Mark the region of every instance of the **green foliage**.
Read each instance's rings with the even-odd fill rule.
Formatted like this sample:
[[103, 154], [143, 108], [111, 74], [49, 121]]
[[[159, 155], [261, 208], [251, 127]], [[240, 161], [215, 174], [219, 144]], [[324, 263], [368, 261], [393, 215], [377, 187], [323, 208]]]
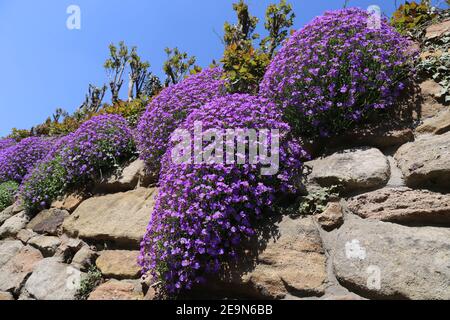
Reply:
[[450, 32], [437, 39], [433, 39], [433, 41], [425, 44], [423, 51], [431, 53], [427, 56], [423, 56], [417, 67], [418, 71], [426, 77], [430, 77], [442, 86], [442, 90], [440, 96], [444, 103], [449, 104], [450, 102]]
[[329, 201], [334, 199], [339, 198], [339, 186], [332, 186], [328, 188], [321, 188], [308, 193], [308, 195], [300, 198], [300, 204], [298, 208], [298, 214], [303, 215], [312, 215], [322, 213], [325, 209]]
[[254, 33], [256, 27], [259, 20], [250, 14], [247, 4], [242, 0], [237, 3], [233, 4], [233, 9], [236, 13], [238, 22], [234, 25], [226, 22], [224, 26], [224, 42], [226, 46], [222, 60], [224, 73], [223, 77], [227, 82], [227, 89], [232, 93], [256, 93], [259, 83], [263, 76], [269, 61], [268, 55], [253, 46], [253, 40], [259, 39], [259, 35]]
[[11, 181], [0, 184], [0, 212], [2, 211], [13, 204], [15, 195], [18, 190], [19, 186], [16, 182], [12, 181]]
[[419, 27], [425, 23], [435, 18], [436, 14], [432, 12], [431, 7], [428, 1], [423, 0], [419, 3], [414, 1], [410, 2], [407, 1], [403, 4], [395, 11], [391, 20], [391, 24], [402, 34], [406, 34]]
[[286, 0], [282, 0], [278, 5], [274, 4], [269, 6], [266, 11], [266, 17], [265, 28], [268, 32], [270, 34], [261, 41], [261, 47], [264, 52], [268, 55], [271, 60], [276, 50], [283, 42], [288, 36], [289, 30], [294, 24], [295, 15], [292, 11], [292, 5], [286, 3]]
[[11, 134], [7, 137], [14, 139], [19, 142], [19, 141], [32, 136], [33, 135], [31, 131], [32, 130], [21, 129], [13, 128]]
[[258, 39], [260, 35], [253, 33], [258, 23], [259, 19], [253, 16], [249, 13], [248, 5], [242, 0], [237, 3], [233, 4], [233, 10], [236, 12], [238, 20], [237, 24], [233, 25], [227, 22], [224, 25], [224, 41], [227, 46], [234, 44], [240, 44], [243, 40], [245, 42]]
[[123, 116], [127, 120], [130, 127], [134, 127], [137, 125], [138, 121], [142, 114], [145, 110], [149, 100], [143, 99], [135, 99], [129, 102], [120, 100], [112, 105], [105, 105], [99, 114], [117, 114]]
[[165, 51], [168, 57], [166, 62], [164, 63], [163, 70], [167, 77], [165, 85], [167, 86], [175, 84], [179, 82], [190, 73], [193, 68], [198, 70], [199, 67], [195, 67], [196, 58], [193, 56], [189, 57], [186, 52], [181, 52], [176, 46], [174, 49], [166, 48]]
[[252, 45], [246, 46], [241, 46], [237, 44], [232, 44], [226, 48], [222, 61], [224, 73], [224, 77], [227, 81], [226, 84], [228, 91], [234, 93], [239, 92], [256, 93], [260, 82], [270, 61], [269, 56], [259, 50], [255, 50]]
[[102, 275], [99, 269], [95, 266], [91, 266], [85, 276], [83, 276], [82, 280], [81, 278], [80, 287], [77, 292], [76, 296], [77, 300], [87, 300], [90, 294], [95, 288], [101, 284], [102, 280]]
[[66, 189], [65, 180], [67, 173], [62, 165], [60, 156], [56, 156], [55, 158], [49, 161], [41, 162], [25, 180], [21, 188], [21, 193], [25, 209], [30, 213], [35, 212], [49, 205], [51, 201], [52, 201], [62, 194]]

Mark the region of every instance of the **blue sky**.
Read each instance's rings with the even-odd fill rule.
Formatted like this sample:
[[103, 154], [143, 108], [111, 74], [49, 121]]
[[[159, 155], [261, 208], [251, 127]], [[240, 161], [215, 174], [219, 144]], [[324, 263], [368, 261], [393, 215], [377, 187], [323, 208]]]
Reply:
[[[224, 21], [236, 21], [232, 7], [233, 0], [61, 0], [0, 0], [0, 37], [2, 44], [0, 55], [0, 136], [7, 135], [13, 127], [20, 128], [29, 128], [44, 121], [59, 106], [72, 113], [83, 101], [89, 83], [100, 85], [107, 82], [107, 77], [102, 65], [108, 55], [108, 43], [124, 40], [128, 45], [136, 45], [141, 56], [151, 63], [151, 71], [162, 76], [161, 68], [166, 56], [163, 48], [176, 46], [192, 55], [196, 55], [199, 66], [207, 66], [214, 59], [219, 60], [223, 49], [220, 39]], [[295, 26], [299, 28], [316, 16], [322, 14], [325, 10], [341, 8], [345, 0], [290, 0], [297, 16]], [[349, 5], [366, 8], [370, 5], [379, 5], [388, 16], [393, 13], [395, 0], [350, 0]], [[81, 8], [81, 30], [70, 30], [66, 28], [67, 7], [74, 4]], [[278, 0], [248, 0], [252, 14], [263, 19], [266, 6]], [[259, 32], [263, 34], [263, 22], [260, 21]], [[122, 98], [127, 93], [123, 89]]]

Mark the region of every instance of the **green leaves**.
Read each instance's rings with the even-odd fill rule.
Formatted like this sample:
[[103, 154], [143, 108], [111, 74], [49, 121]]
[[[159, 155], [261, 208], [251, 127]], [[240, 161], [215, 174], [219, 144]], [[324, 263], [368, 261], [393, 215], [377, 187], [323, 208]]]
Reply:
[[293, 26], [295, 17], [295, 15], [292, 10], [292, 5], [286, 3], [286, 0], [281, 0], [279, 5], [273, 4], [268, 7], [266, 11], [266, 17], [265, 28], [270, 34], [262, 40], [260, 45], [261, 45], [262, 50], [272, 58], [276, 50], [283, 42], [287, 38], [289, 29]]
[[190, 71], [194, 69], [196, 73], [201, 70], [199, 66], [195, 66], [196, 58], [195, 56], [190, 56], [185, 52], [181, 52], [176, 46], [174, 49], [166, 48], [165, 51], [168, 57], [167, 61], [164, 63], [163, 70], [167, 77], [166, 82], [166, 86], [173, 85], [178, 83], [187, 76]]
[[15, 195], [18, 190], [19, 186], [16, 182], [12, 181], [11, 181], [0, 184], [0, 212], [7, 208], [8, 207], [13, 204]]

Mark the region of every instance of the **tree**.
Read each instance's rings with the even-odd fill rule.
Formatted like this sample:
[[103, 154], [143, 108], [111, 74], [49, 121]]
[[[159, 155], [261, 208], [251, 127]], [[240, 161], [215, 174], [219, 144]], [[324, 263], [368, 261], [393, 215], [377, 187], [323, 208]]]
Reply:
[[265, 27], [269, 34], [268, 36], [261, 41], [261, 46], [263, 51], [268, 55], [271, 60], [276, 50], [283, 42], [287, 38], [289, 30], [294, 24], [295, 15], [292, 11], [292, 5], [286, 3], [286, 0], [281, 0], [279, 5], [273, 4], [268, 7], [266, 11], [266, 18]]
[[69, 113], [61, 108], [57, 108], [52, 116], [53, 120], [53, 122], [58, 123], [59, 123], [59, 121], [69, 116]]
[[140, 98], [146, 80], [150, 73], [149, 73], [148, 69], [150, 66], [149, 62], [146, 61], [142, 62], [141, 59], [137, 53], [137, 48], [133, 47], [131, 51], [129, 63], [130, 67], [130, 73], [129, 77], [130, 79], [129, 83], [128, 96], [128, 101], [130, 101], [135, 97]]
[[237, 17], [237, 23], [233, 25], [227, 22], [224, 25], [224, 42], [226, 46], [223, 57], [221, 61], [223, 65], [224, 77], [227, 81], [227, 87], [230, 92], [250, 93], [254, 93], [258, 90], [258, 85], [265, 72], [265, 70], [269, 62], [268, 56], [261, 50], [254, 48], [253, 41], [259, 38], [259, 35], [254, 33], [258, 22], [258, 18], [252, 16], [249, 11], [248, 5], [242, 0], [237, 3], [233, 4], [233, 9], [236, 13]]
[[97, 87], [91, 84], [90, 83], [88, 91], [88, 94], [86, 94], [85, 100], [81, 106], [79, 108], [80, 116], [83, 116], [87, 114], [93, 114], [98, 112], [102, 103], [104, 97], [108, 86], [104, 85], [103, 87]]
[[237, 24], [233, 25], [225, 21], [224, 28], [225, 33], [224, 36], [224, 41], [226, 46], [233, 44], [244, 45], [244, 42], [250, 42], [259, 38], [259, 35], [254, 33], [259, 20], [257, 17], [254, 17], [250, 14], [248, 6], [243, 0], [241, 0], [237, 3], [233, 4], [233, 9], [236, 13], [238, 19]]
[[190, 71], [194, 67], [196, 60], [195, 56], [189, 57], [186, 52], [181, 52], [176, 46], [174, 49], [166, 48], [165, 51], [168, 57], [166, 62], [164, 63], [163, 70], [167, 77], [165, 83], [166, 87], [172, 84], [176, 84], [182, 80]]
[[150, 98], [158, 94], [162, 88], [162, 85], [160, 79], [155, 75], [154, 75], [150, 72], [147, 77], [144, 86], [142, 94], [145, 96]]
[[110, 81], [109, 83], [111, 91], [113, 104], [119, 100], [119, 93], [121, 88], [123, 84], [123, 74], [128, 62], [130, 58], [129, 52], [127, 47], [123, 41], [120, 41], [118, 49], [114, 44], [110, 44], [109, 48], [110, 52], [110, 58], [107, 59], [104, 66], [107, 71]]

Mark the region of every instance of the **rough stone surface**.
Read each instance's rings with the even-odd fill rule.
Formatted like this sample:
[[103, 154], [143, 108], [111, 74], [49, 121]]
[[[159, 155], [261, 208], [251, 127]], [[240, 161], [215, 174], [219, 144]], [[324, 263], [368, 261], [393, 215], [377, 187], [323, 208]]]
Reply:
[[14, 214], [13, 210], [13, 206], [11, 206], [5, 209], [1, 212], [0, 213], [0, 226], [7, 220], [13, 216]]
[[84, 196], [79, 194], [71, 194], [66, 196], [61, 199], [57, 200], [52, 203], [51, 207], [56, 209], [65, 210], [69, 212], [73, 212], [84, 200]]
[[29, 220], [28, 216], [24, 213], [26, 212], [22, 212], [17, 214], [6, 220], [0, 228], [0, 239], [4, 239], [10, 237], [14, 237], [21, 229], [25, 228]]
[[391, 129], [387, 129], [381, 126], [376, 128], [361, 129], [335, 137], [331, 138], [325, 147], [334, 150], [336, 146], [348, 148], [364, 146], [364, 148], [368, 146], [383, 149], [402, 145], [403, 144], [414, 140], [414, 135], [412, 130], [408, 128]]
[[0, 241], [0, 268], [16, 255], [24, 246], [23, 245], [20, 241], [14, 240], [8, 240], [4, 241]]
[[78, 239], [69, 238], [65, 235], [64, 235], [60, 238], [61, 242], [61, 243], [58, 247], [55, 252], [55, 256], [60, 258], [65, 262], [71, 262], [74, 256], [83, 246], [88, 246], [82, 240]]
[[14, 300], [14, 298], [11, 293], [7, 292], [0, 292], [0, 301], [7, 301]]
[[98, 184], [94, 189], [96, 193], [110, 193], [123, 192], [128, 191], [134, 189], [141, 184], [145, 176], [145, 162], [139, 159], [133, 162], [126, 167], [120, 172], [111, 176]]
[[364, 218], [368, 218], [404, 224], [421, 224], [444, 225], [450, 226], [450, 195], [430, 192], [425, 190], [414, 190], [406, 188], [387, 188], [364, 194], [353, 198], [348, 201], [348, 208], [354, 213]]
[[324, 292], [327, 279], [326, 260], [320, 236], [312, 217], [293, 219], [285, 216], [281, 221], [271, 224], [274, 229], [264, 231], [257, 245], [244, 254], [242, 264], [231, 268], [229, 273], [225, 274], [220, 281], [212, 281], [206, 284], [205, 290], [232, 297], [238, 297], [265, 299], [282, 299], [290, 296], [305, 297], [322, 296]]
[[38, 236], [39, 235], [31, 230], [26, 229], [22, 229], [17, 233], [16, 238], [21, 241], [25, 244], [27, 244], [30, 239], [36, 236]]
[[415, 188], [419, 187], [423, 187], [435, 189], [450, 189], [450, 132], [437, 136], [430, 136], [424, 137], [412, 143], [407, 143], [400, 148], [395, 155], [398, 164], [404, 175], [407, 186]]
[[97, 266], [104, 276], [112, 278], [121, 279], [132, 279], [139, 278], [140, 274], [140, 268], [137, 263], [139, 254], [139, 251], [113, 250], [108, 250], [100, 253], [100, 254], [96, 261]]
[[421, 93], [426, 96], [430, 96], [434, 98], [439, 98], [442, 94], [442, 86], [441, 86], [433, 80], [430, 79], [423, 82], [419, 85], [421, 90]]
[[120, 281], [112, 279], [101, 285], [94, 290], [89, 296], [88, 300], [141, 300], [144, 298], [142, 290], [139, 281], [134, 280], [126, 280]]
[[50, 257], [54, 255], [57, 249], [61, 243], [61, 240], [57, 237], [51, 236], [47, 236], [39, 235], [29, 240], [28, 244], [40, 250], [44, 256], [45, 257]]
[[53, 208], [51, 209], [42, 211], [31, 220], [27, 226], [27, 228], [32, 230], [38, 233], [52, 235], [57, 235], [63, 222], [65, 218], [69, 216], [69, 211], [63, 210]]
[[442, 134], [447, 132], [450, 131], [450, 109], [448, 109], [441, 112], [437, 115], [434, 117], [426, 119], [420, 126], [416, 128], [416, 132], [421, 133], [425, 133]]
[[445, 228], [425, 227], [418, 228], [367, 219], [362, 219], [349, 213], [342, 227], [324, 236], [325, 246], [330, 254], [336, 276], [340, 283], [354, 292], [367, 298], [386, 299], [450, 299], [450, 230]]
[[338, 201], [334, 202], [330, 202], [327, 206], [324, 212], [316, 216], [318, 222], [324, 230], [329, 231], [333, 230], [341, 226], [343, 222], [343, 209], [341, 203]]
[[35, 267], [34, 271], [25, 284], [24, 288], [25, 294], [39, 300], [74, 300], [82, 277], [84, 274], [71, 266], [61, 263], [57, 258], [47, 258], [40, 261]]
[[89, 269], [89, 267], [93, 265], [95, 260], [97, 257], [97, 253], [89, 248], [86, 244], [75, 254], [72, 260], [72, 265], [79, 269], [83, 271], [85, 271]]
[[33, 248], [29, 246], [25, 246], [20, 249], [9, 261], [0, 268], [0, 291], [7, 291], [18, 295], [20, 289], [28, 276], [33, 270], [36, 264], [43, 259], [43, 257], [39, 250]]
[[109, 241], [113, 242], [117, 245], [137, 248], [144, 234], [154, 206], [154, 200], [157, 190], [151, 189], [140, 188], [132, 191], [104, 196], [91, 198], [83, 202], [71, 216], [66, 219], [63, 225], [64, 231], [72, 236], [97, 241]]
[[434, 24], [427, 28], [425, 38], [428, 40], [436, 38], [441, 36], [445, 33], [450, 31], [450, 20], [445, 20], [439, 23], [435, 24]]
[[285, 217], [278, 226], [280, 234], [279, 238], [268, 243], [266, 248], [258, 257], [258, 263], [255, 269], [250, 273], [244, 276], [243, 280], [253, 286], [264, 295], [268, 295], [269, 297], [280, 298], [289, 293], [294, 293], [301, 296], [319, 296], [323, 294], [326, 280], [326, 260], [322, 246], [321, 238], [312, 218], [296, 219], [296, 220]]
[[335, 153], [329, 156], [308, 162], [307, 165], [312, 167], [312, 171], [309, 177], [310, 181], [318, 184], [323, 187], [328, 187], [334, 185], [338, 185], [342, 186], [344, 192], [348, 192], [372, 189], [383, 186], [388, 182], [390, 175], [390, 167], [387, 158], [377, 149], [352, 149]]

